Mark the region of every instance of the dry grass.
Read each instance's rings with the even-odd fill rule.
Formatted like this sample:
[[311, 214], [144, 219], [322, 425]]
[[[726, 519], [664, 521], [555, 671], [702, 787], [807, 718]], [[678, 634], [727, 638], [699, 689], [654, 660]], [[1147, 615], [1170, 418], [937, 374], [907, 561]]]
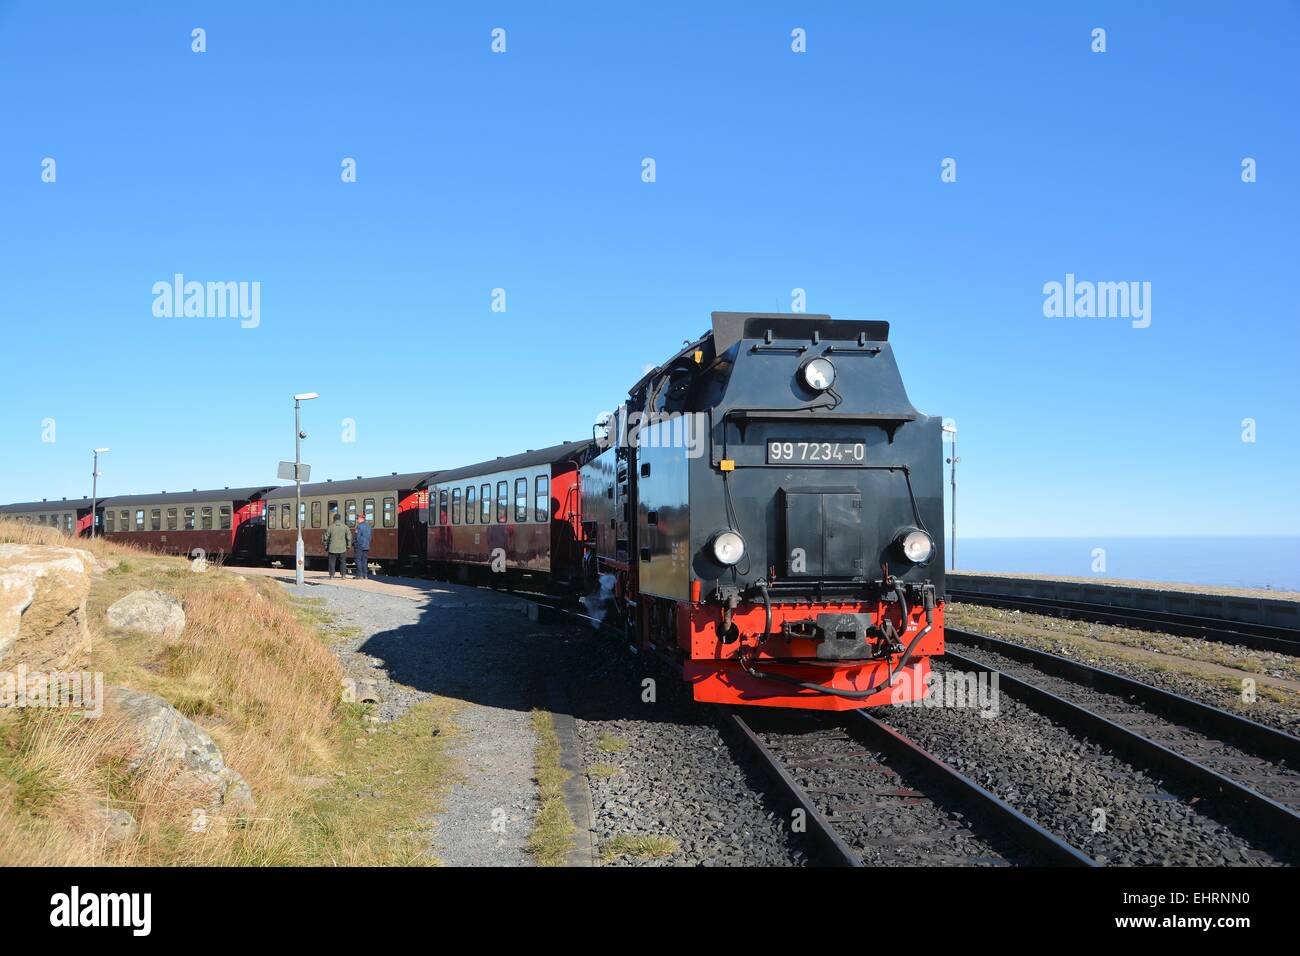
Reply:
[[125, 551], [147, 557], [149, 552], [133, 549], [129, 549], [117, 544], [111, 544], [101, 537], [97, 537], [92, 541], [87, 538], [74, 538], [55, 528], [0, 518], [0, 543], [64, 546], [75, 547], [91, 551], [96, 557], [104, 558], [117, 557]]
[[620, 753], [626, 751], [629, 746], [628, 742], [624, 739], [615, 735], [607, 733], [602, 733], [596, 744], [597, 748], [605, 753], [614, 754]]
[[561, 765], [561, 748], [551, 713], [544, 710], [534, 710], [532, 722], [538, 738], [535, 750], [535, 771], [539, 790], [540, 806], [534, 826], [527, 842], [527, 850], [541, 866], [564, 866], [574, 843], [572, 836], [576, 829], [565, 802], [564, 785], [570, 775]]
[[641, 859], [655, 859], [670, 856], [680, 851], [680, 845], [676, 839], [670, 837], [655, 835], [616, 835], [601, 846], [601, 859], [607, 862], [621, 856], [626, 856]]
[[[412, 823], [432, 807], [432, 792], [447, 775], [441, 746], [433, 735], [446, 714], [434, 703], [383, 729], [365, 721], [365, 709], [341, 703], [342, 669], [320, 634], [318, 609], [295, 606], [274, 582], [242, 578], [234, 571], [213, 567], [196, 574], [189, 562], [103, 542], [74, 541], [52, 529], [0, 521], [0, 542], [86, 546], [112, 567], [94, 578], [87, 607], [93, 638], [90, 669], [103, 672], [105, 685], [124, 685], [162, 696], [213, 736], [229, 765], [245, 776], [258, 804], [254, 820], [205, 819], [197, 833], [192, 805], [154, 775], [125, 773], [122, 735], [111, 716], [90, 720], [62, 710], [0, 710], [0, 865], [52, 864], [255, 865], [416, 861], [423, 844], [411, 839]], [[109, 629], [103, 612], [117, 598], [143, 587], [170, 592], [183, 600], [188, 624], [181, 638], [165, 639]], [[113, 848], [96, 835], [89, 811], [98, 804], [127, 810], [139, 822], [139, 836]], [[385, 790], [374, 786], [375, 775], [409, 779]], [[355, 799], [359, 785], [373, 796]], [[411, 747], [412, 734], [429, 746]]]

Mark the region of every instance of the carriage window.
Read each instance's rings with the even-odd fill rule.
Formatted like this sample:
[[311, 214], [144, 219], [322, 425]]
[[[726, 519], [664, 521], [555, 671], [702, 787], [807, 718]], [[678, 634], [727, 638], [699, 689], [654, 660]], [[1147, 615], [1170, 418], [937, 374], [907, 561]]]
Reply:
[[477, 513], [477, 489], [473, 486], [468, 486], [465, 490], [465, 523], [470, 524], [475, 522]]
[[143, 509], [137, 509], [135, 512], [135, 519], [134, 526], [136, 531], [140, 531], [144, 530], [145, 513]]
[[278, 520], [277, 522], [278, 510], [274, 505], [269, 505], [267, 509], [267, 525], [268, 529], [278, 529]]
[[201, 506], [200, 511], [200, 522], [202, 530], [212, 530], [213, 526], [213, 521], [212, 506]]
[[167, 530], [172, 531], [178, 530], [178, 517], [176, 508], [168, 508], [166, 515], [166, 526]]
[[549, 492], [548, 487], [549, 483], [548, 476], [540, 475], [535, 478], [535, 499], [534, 503], [535, 515], [535, 520], [539, 522], [545, 522], [549, 520]]
[[287, 530], [291, 529], [291, 506], [286, 502], [280, 506], [280, 528]]
[[460, 488], [456, 488], [452, 490], [452, 524], [460, 524], [461, 518], [461, 495], [462, 493]]
[[440, 491], [439, 495], [440, 503], [439, 507], [440, 517], [440, 524], [445, 525], [449, 524], [448, 497], [448, 491], [444, 489]]
[[317, 528], [321, 527], [321, 501], [312, 501], [310, 505], [310, 519], [312, 528]]
[[481, 522], [485, 524], [490, 523], [491, 519], [492, 503], [491, 488], [491, 484], [484, 484], [480, 486], [481, 509]]
[[220, 530], [231, 530], [232, 517], [231, 506], [224, 505], [219, 507], [219, 526]]
[[129, 531], [130, 527], [129, 516], [129, 512], [125, 510], [119, 511], [119, 531], [124, 532]]
[[367, 522], [373, 526], [375, 518], [375, 499], [365, 499], [363, 503], [364, 514]]
[[114, 531], [115, 519], [115, 513], [111, 511], [106, 511], [104, 514], [104, 529], [106, 532], [110, 532]]
[[394, 498], [390, 497], [385, 497], [383, 501], [383, 526], [389, 528], [394, 527], [395, 521], [395, 513], [396, 503]]
[[508, 516], [508, 483], [505, 481], [499, 481], [496, 488], [497, 500], [497, 512], [496, 519], [498, 523], [506, 523]]
[[355, 499], [349, 499], [345, 501], [345, 523], [353, 527], [356, 522], [357, 509]]
[[151, 509], [150, 516], [150, 530], [154, 531], [158, 531], [162, 530], [161, 513], [161, 509], [155, 509]]
[[528, 482], [527, 478], [518, 478], [515, 482], [515, 522], [520, 523], [527, 522], [528, 518]]

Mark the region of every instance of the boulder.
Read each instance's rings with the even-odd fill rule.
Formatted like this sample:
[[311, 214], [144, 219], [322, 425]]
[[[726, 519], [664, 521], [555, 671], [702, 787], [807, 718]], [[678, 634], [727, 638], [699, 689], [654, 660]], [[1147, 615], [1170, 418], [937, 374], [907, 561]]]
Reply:
[[174, 596], [158, 590], [140, 590], [131, 593], [112, 604], [107, 611], [107, 619], [112, 626], [122, 629], [169, 637], [178, 637], [184, 630], [186, 623], [182, 602]]
[[96, 562], [87, 550], [61, 546], [0, 544], [0, 666], [10, 669], [12, 664], [23, 663], [30, 669], [45, 671], [75, 669], [85, 665], [90, 646], [90, 636], [85, 613], [86, 600]]
[[107, 693], [110, 711], [124, 721], [131, 743], [128, 753], [126, 769], [130, 774], [153, 768], [159, 770], [166, 776], [169, 788], [198, 800], [198, 808], [214, 814], [242, 816], [251, 814], [255, 807], [252, 790], [239, 773], [226, 765], [220, 749], [209, 735], [160, 697], [128, 688], [112, 687]]
[[96, 804], [88, 813], [86, 821], [90, 830], [100, 836], [112, 845], [134, 838], [139, 833], [139, 826], [130, 813], [124, 810], [112, 808], [102, 804]]
[[379, 703], [381, 699], [380, 695], [379, 684], [377, 680], [368, 678], [364, 678], [356, 682], [357, 698], [358, 702], [363, 703]]

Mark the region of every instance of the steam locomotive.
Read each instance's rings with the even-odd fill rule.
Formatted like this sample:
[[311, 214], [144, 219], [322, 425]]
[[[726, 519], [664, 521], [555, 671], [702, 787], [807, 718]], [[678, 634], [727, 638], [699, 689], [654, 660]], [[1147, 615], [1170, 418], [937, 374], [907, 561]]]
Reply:
[[375, 529], [373, 558], [387, 567], [409, 567], [462, 580], [580, 595], [601, 594], [638, 648], [674, 659], [698, 701], [837, 711], [906, 700], [922, 692], [930, 656], [943, 653], [943, 595], [942, 523], [941, 420], [915, 411], [906, 395], [883, 321], [836, 321], [825, 315], [714, 312], [711, 330], [645, 375], [588, 438], [458, 468], [306, 485], [300, 490], [270, 486], [2, 506], [0, 515], [49, 524], [73, 534], [98, 533], [160, 551], [248, 561], [289, 560], [301, 528], [308, 562], [323, 561], [321, 528], [338, 512], [350, 522], [361, 512]]
[[[677, 657], [698, 701], [836, 710], [903, 700], [923, 684], [929, 656], [942, 653], [943, 569], [940, 541], [928, 529], [943, 527], [941, 419], [918, 414], [907, 399], [883, 321], [832, 321], [829, 316], [714, 312], [711, 331], [641, 378], [608, 422], [597, 453], [581, 468], [583, 539], [599, 575], [612, 575], [614, 600], [641, 646]], [[891, 687], [896, 673], [914, 667], [914, 680]]]

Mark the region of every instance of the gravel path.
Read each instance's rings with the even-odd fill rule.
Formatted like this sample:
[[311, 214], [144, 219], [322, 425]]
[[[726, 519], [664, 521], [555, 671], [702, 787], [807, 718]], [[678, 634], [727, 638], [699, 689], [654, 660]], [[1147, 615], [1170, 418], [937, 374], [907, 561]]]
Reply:
[[[1073, 733], [1003, 693], [997, 718], [984, 718], [974, 709], [906, 707], [877, 710], [880, 718], [1098, 861], [1115, 865], [1277, 865], [1281, 862], [1194, 806], [1193, 802], [1163, 788], [1160, 782], [1114, 756], [1104, 748]], [[951, 670], [947, 664], [935, 662], [935, 671]]]
[[449, 751], [461, 763], [462, 777], [442, 798], [443, 811], [437, 818], [430, 851], [447, 866], [530, 865], [532, 860], [523, 850], [538, 808], [533, 768], [535, 738], [531, 723], [531, 710], [549, 636], [530, 623], [519, 600], [501, 594], [437, 582], [403, 580], [403, 587], [380, 590], [330, 584], [304, 586], [302, 597], [323, 599], [342, 637], [335, 647], [348, 676], [358, 681], [376, 680], [379, 691], [375, 713], [385, 723], [396, 719], [419, 701], [437, 695], [461, 702], [454, 719], [460, 731]]

